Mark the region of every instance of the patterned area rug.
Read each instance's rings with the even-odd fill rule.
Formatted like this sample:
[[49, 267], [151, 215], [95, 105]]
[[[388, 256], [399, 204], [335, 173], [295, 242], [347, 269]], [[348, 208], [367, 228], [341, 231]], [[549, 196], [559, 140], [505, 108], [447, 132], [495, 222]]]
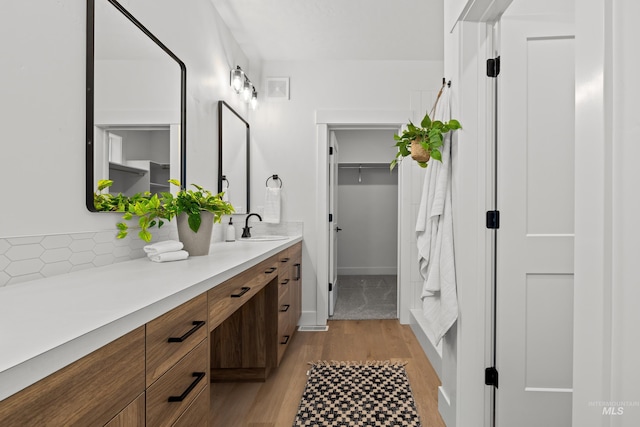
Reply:
[[327, 362], [321, 361], [312, 363], [307, 382], [293, 426], [330, 427], [364, 426], [371, 427], [383, 426], [396, 427], [421, 427], [415, 403], [404, 367], [405, 363], [392, 363], [387, 361], [347, 362]]

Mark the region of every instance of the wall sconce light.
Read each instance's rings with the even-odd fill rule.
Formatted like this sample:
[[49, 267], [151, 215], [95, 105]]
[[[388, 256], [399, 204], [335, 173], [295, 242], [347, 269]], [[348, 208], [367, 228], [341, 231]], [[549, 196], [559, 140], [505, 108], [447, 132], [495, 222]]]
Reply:
[[243, 99], [245, 102], [249, 102], [252, 96], [253, 88], [253, 86], [245, 74], [245, 81], [243, 87], [242, 95]]
[[230, 75], [231, 86], [236, 93], [242, 95], [244, 102], [249, 103], [254, 111], [257, 106], [257, 91], [249, 78], [239, 65], [236, 68], [231, 70]]
[[258, 104], [257, 96], [257, 92], [254, 86], [252, 93], [250, 103], [252, 110], [254, 110], [257, 108]]
[[243, 89], [245, 79], [245, 75], [243, 71], [239, 65], [236, 69], [231, 70], [231, 85], [233, 89], [236, 93], [240, 94]]

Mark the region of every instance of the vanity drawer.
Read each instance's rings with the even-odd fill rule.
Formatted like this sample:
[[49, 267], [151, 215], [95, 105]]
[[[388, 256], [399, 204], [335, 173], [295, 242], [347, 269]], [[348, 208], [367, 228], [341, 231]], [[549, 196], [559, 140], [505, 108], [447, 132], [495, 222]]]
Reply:
[[290, 268], [293, 263], [292, 253], [289, 247], [281, 252], [277, 255], [279, 263], [280, 274], [285, 274], [289, 277]]
[[279, 263], [277, 255], [262, 262], [248, 270], [220, 284], [208, 291], [209, 305], [209, 329], [213, 330], [232, 314], [248, 300], [256, 294], [268, 283], [278, 275], [278, 265]]
[[208, 378], [207, 341], [203, 341], [195, 348], [147, 389], [147, 426], [171, 426], [190, 405], [202, 390], [208, 387]]
[[206, 325], [207, 315], [207, 294], [202, 294], [148, 323], [146, 327], [146, 385], [150, 385], [179, 360], [192, 350], [197, 344], [207, 337], [208, 329]]
[[178, 419], [173, 425], [172, 427], [207, 427], [209, 418], [209, 387], [207, 387], [200, 392], [193, 402]]
[[144, 391], [144, 327], [140, 327], [126, 335], [106, 345], [27, 388], [0, 402], [0, 426], [104, 426]]

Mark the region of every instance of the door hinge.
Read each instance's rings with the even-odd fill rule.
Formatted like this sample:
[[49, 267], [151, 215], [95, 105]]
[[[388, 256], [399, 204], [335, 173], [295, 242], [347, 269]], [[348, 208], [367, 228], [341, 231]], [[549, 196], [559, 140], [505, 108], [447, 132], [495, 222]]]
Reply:
[[333, 284], [331, 283], [329, 283], [329, 291], [331, 292], [333, 289]]
[[500, 58], [499, 56], [491, 59], [487, 59], [487, 65], [486, 63], [487, 72], [487, 76], [490, 77], [495, 78], [499, 75], [500, 71]]
[[486, 227], [489, 229], [499, 229], [500, 223], [500, 213], [497, 209], [493, 211], [487, 211], [486, 214]]
[[333, 214], [330, 213], [329, 216], [329, 222], [333, 222]]
[[485, 385], [496, 386], [494, 387], [498, 388], [498, 372], [496, 368], [494, 367], [489, 367], [485, 369]]
[[329, 155], [333, 155], [333, 147], [329, 147]]

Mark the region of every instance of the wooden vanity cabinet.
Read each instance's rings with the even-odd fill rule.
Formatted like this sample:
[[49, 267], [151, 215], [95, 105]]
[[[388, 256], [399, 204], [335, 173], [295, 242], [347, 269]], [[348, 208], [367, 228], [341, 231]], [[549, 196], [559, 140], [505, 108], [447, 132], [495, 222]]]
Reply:
[[[208, 356], [207, 295], [204, 293], [146, 324], [146, 425], [156, 427], [179, 425], [179, 419], [208, 419], [208, 406], [194, 405], [196, 400], [208, 399], [209, 393]], [[197, 426], [206, 426], [206, 423], [201, 423]]]
[[[118, 423], [127, 420], [127, 426], [144, 426], [144, 419], [139, 416], [140, 401], [144, 405], [145, 334], [142, 326], [19, 392], [0, 402], [0, 426], [104, 426], [113, 421], [112, 426], [123, 425]], [[127, 406], [135, 401], [132, 407]]]
[[277, 362], [276, 330], [272, 319], [277, 317], [277, 299], [278, 259], [277, 254], [208, 291], [209, 303], [209, 319], [211, 330], [210, 344], [211, 348], [211, 381], [264, 381]]
[[301, 313], [301, 243], [298, 243], [208, 291], [209, 303], [209, 322], [211, 330], [211, 381], [264, 381], [268, 377], [270, 370], [278, 366], [295, 332]]

